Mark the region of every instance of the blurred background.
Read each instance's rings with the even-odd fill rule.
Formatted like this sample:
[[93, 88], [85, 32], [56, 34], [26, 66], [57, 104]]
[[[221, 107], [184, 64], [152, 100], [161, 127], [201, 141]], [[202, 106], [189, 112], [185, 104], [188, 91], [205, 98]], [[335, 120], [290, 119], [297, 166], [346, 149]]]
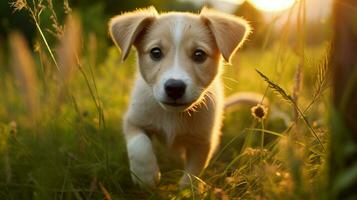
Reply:
[[[353, 94], [357, 78], [357, 72], [350, 70], [354, 65], [346, 61], [354, 60], [357, 49], [356, 15], [357, 9], [355, 0], [251, 0], [101, 0], [0, 0], [0, 199], [224, 199], [356, 199], [357, 166], [353, 166], [357, 153], [357, 146], [341, 119], [355, 120], [356, 101], [344, 96], [344, 89]], [[230, 64], [224, 63], [223, 79], [226, 97], [241, 91], [261, 93], [270, 102], [269, 111], [263, 119], [255, 116], [251, 106], [238, 106], [225, 114], [221, 147], [199, 179], [194, 178], [193, 182], [204, 182], [204, 193], [197, 193], [196, 188], [180, 190], [176, 183], [182, 173], [182, 162], [154, 140], [162, 173], [162, 181], [156, 190], [140, 190], [131, 183], [125, 144], [122, 136], [121, 120], [127, 106], [135, 74], [136, 61], [134, 48], [125, 62], [121, 62], [120, 53], [111, 40], [108, 33], [108, 21], [112, 16], [152, 5], [160, 12], [183, 11], [198, 13], [204, 5], [248, 20], [254, 30]], [[335, 111], [332, 95], [343, 102], [341, 110]], [[332, 90], [331, 76], [342, 83]], [[333, 73], [332, 70], [342, 69], [343, 73]], [[344, 119], [341, 114], [353, 113]], [[352, 85], [343, 85], [350, 80]], [[355, 76], [350, 78], [341, 74]]]
[[[86, 1], [76, 0], [71, 1], [53, 1], [53, 7], [57, 13], [57, 17], [60, 23], [64, 23], [65, 11], [64, 6], [68, 5], [72, 9], [80, 15], [86, 39], [90, 35], [95, 35], [98, 40], [106, 40], [98, 44], [105, 45], [111, 44], [107, 32], [107, 23], [109, 19], [115, 15], [138, 8], [153, 5], [161, 12], [170, 11], [188, 11], [198, 13], [203, 6], [208, 6], [224, 12], [241, 16], [249, 21], [255, 30], [247, 47], [256, 47], [263, 44], [265, 36], [268, 34], [273, 38], [280, 38], [282, 28], [288, 17], [292, 23], [289, 28], [290, 33], [288, 40], [292, 42], [296, 41], [296, 18], [298, 14], [298, 6], [295, 5], [295, 0], [276, 0], [272, 1], [256, 0], [177, 0], [170, 1], [158, 0], [136, 0], [128, 1], [106, 0], [100, 1], [90, 0]], [[329, 28], [331, 9], [331, 0], [310, 0], [306, 2], [306, 22], [305, 27], [310, 36], [306, 38], [308, 45], [317, 45], [324, 41], [331, 33]], [[4, 0], [0, 2], [0, 43], [3, 47], [10, 31], [15, 30], [21, 31], [29, 42], [33, 45], [36, 34], [35, 27], [31, 19], [26, 18], [26, 12], [14, 12], [10, 2]], [[51, 30], [52, 21], [50, 18], [51, 12], [45, 9], [41, 15], [41, 25]], [[270, 46], [274, 41], [274, 39], [270, 39], [266, 41]], [[54, 38], [49, 37], [50, 40]]]

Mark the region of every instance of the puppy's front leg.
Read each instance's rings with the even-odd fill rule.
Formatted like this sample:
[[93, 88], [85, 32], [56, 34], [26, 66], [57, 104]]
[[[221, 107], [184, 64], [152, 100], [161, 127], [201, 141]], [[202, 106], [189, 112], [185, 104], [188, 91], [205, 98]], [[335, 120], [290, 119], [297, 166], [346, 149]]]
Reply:
[[[201, 172], [206, 166], [209, 160], [210, 154], [211, 144], [208, 142], [202, 142], [195, 144], [191, 146], [186, 147], [186, 163], [185, 170], [188, 174], [198, 176]], [[184, 187], [190, 184], [190, 180], [189, 176], [185, 174], [181, 179], [180, 182], [180, 187]]]
[[142, 186], [155, 187], [158, 182], [160, 178], [160, 174], [159, 169], [150, 138], [144, 133], [144, 131], [126, 121], [124, 124], [124, 131], [126, 139], [130, 169], [132, 173], [132, 179], [135, 184]]

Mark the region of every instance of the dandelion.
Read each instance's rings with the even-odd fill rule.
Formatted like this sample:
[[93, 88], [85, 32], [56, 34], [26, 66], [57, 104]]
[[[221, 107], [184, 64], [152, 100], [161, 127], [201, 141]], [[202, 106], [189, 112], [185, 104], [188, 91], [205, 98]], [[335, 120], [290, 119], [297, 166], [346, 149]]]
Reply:
[[260, 121], [266, 118], [267, 117], [268, 109], [267, 107], [262, 104], [257, 104], [257, 105], [251, 108], [251, 112], [252, 116]]

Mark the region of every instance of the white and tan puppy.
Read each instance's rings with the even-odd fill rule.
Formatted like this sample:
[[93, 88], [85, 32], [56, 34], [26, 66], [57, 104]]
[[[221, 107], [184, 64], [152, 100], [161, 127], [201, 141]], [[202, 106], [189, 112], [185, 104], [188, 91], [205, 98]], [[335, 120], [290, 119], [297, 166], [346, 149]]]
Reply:
[[[221, 79], [221, 56], [227, 62], [246, 38], [250, 30], [248, 25], [243, 19], [204, 8], [200, 14], [173, 12], [158, 14], [154, 7], [123, 14], [115, 17], [110, 22], [110, 33], [117, 46], [121, 49], [123, 61], [128, 55], [131, 46], [135, 46], [137, 51], [139, 73], [136, 80], [129, 107], [124, 119], [123, 126], [132, 176], [134, 183], [154, 187], [159, 180], [160, 176], [159, 169], [152, 145], [151, 136], [155, 136], [165, 143], [169, 148], [185, 150], [185, 169], [189, 174], [198, 175], [203, 168], [207, 165], [219, 142], [222, 119], [224, 99], [223, 85]], [[183, 186], [188, 183], [189, 177], [185, 176], [180, 180]]]

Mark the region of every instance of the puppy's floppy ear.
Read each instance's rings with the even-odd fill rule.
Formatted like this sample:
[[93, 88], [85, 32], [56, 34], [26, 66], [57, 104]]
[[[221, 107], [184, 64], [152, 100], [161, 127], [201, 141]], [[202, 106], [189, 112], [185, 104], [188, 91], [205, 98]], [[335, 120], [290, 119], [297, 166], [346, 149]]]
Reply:
[[242, 45], [244, 41], [250, 33], [251, 29], [247, 21], [235, 16], [218, 12], [204, 7], [201, 11], [200, 14], [201, 19], [206, 23], [215, 38], [216, 43], [224, 59], [228, 62], [230, 62], [231, 55], [233, 55], [238, 48]]
[[154, 7], [150, 7], [143, 9], [139, 9], [135, 11], [122, 14], [115, 17], [110, 20], [109, 25], [109, 31], [112, 38], [115, 43], [120, 49], [122, 51], [121, 56], [123, 61], [126, 59], [130, 51], [131, 47], [139, 35], [151, 22], [155, 20], [158, 13]]

